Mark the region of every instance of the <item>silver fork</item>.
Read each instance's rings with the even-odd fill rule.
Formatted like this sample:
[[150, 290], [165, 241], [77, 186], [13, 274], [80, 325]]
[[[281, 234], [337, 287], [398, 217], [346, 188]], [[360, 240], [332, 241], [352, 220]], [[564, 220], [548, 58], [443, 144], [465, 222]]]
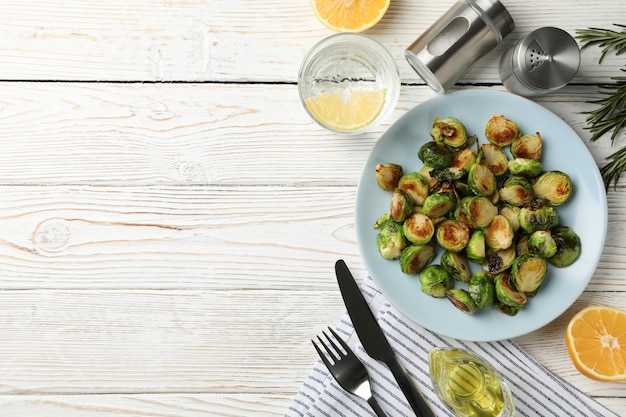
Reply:
[[318, 345], [312, 340], [313, 344], [321, 359], [340, 386], [345, 390], [366, 400], [378, 417], [387, 417], [386, 413], [382, 410], [372, 394], [369, 376], [364, 365], [338, 334], [329, 327], [329, 330], [341, 346], [343, 350], [330, 338], [326, 332], [322, 332], [328, 342], [326, 342], [319, 336], [317, 336], [318, 341], [323, 347], [326, 353], [322, 352]]

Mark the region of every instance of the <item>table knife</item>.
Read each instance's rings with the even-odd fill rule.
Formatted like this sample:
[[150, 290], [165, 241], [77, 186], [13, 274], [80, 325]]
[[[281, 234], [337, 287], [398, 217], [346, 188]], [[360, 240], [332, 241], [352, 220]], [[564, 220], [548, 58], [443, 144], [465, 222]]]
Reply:
[[386, 364], [393, 375], [417, 417], [436, 417], [428, 405], [425, 399], [414, 385], [407, 372], [397, 358], [372, 312], [347, 266], [343, 260], [338, 260], [335, 265], [335, 271], [343, 299], [356, 332], [365, 350], [369, 356]]

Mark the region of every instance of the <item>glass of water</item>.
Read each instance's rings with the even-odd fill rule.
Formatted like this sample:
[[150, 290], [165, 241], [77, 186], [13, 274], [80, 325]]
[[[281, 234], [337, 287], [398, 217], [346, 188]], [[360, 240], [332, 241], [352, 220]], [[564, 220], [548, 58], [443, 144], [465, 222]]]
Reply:
[[401, 81], [397, 65], [393, 57], [381, 43], [366, 35], [346, 32], [332, 35], [319, 42], [305, 56], [300, 69], [298, 83], [300, 98], [307, 113], [319, 124], [330, 131], [346, 134], [354, 134], [361, 133], [378, 124], [394, 109], [398, 101]]

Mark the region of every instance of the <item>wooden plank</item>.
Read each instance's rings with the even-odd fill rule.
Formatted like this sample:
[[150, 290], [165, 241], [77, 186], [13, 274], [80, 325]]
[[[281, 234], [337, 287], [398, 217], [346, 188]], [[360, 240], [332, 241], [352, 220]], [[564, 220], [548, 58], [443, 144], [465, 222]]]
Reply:
[[[301, 61], [307, 51], [319, 40], [334, 33], [317, 20], [308, 2], [273, 0], [260, 3], [254, 0], [208, 2], [204, 0], [154, 2], [150, 0], [136, 0], [132, 2], [87, 0], [77, 3], [61, 3], [51, 0], [34, 2], [4, 1], [0, 7], [2, 19], [2, 35], [0, 39], [0, 73], [3, 79], [32, 80], [207, 81], [264, 81], [295, 82]], [[592, 26], [607, 27], [626, 11], [620, 2], [588, 2], [561, 0], [548, 2], [533, 0], [506, 4], [517, 25], [515, 30], [503, 44], [474, 66], [463, 82], [499, 82], [498, 62], [503, 50], [534, 29], [544, 26], [559, 26], [574, 36], [576, 30]], [[404, 50], [451, 6], [452, 2], [437, 3], [394, 1], [381, 22], [367, 33], [379, 40], [391, 51], [399, 65], [403, 80], [410, 83], [423, 83], [404, 59]], [[605, 82], [608, 77], [616, 74], [624, 62], [616, 56], [609, 56], [604, 64], [597, 65], [600, 49], [594, 48], [584, 52], [580, 73], [575, 82]]]

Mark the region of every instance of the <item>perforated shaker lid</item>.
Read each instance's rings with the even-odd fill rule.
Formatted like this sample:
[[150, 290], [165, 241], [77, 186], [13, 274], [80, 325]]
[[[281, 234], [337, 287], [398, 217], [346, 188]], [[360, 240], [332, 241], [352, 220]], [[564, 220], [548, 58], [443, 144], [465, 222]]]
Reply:
[[547, 90], [561, 88], [573, 79], [577, 72], [580, 64], [580, 50], [574, 38], [561, 29], [553, 27], [545, 27], [536, 30], [525, 36], [515, 49], [513, 60], [513, 69], [518, 79], [532, 89]]

